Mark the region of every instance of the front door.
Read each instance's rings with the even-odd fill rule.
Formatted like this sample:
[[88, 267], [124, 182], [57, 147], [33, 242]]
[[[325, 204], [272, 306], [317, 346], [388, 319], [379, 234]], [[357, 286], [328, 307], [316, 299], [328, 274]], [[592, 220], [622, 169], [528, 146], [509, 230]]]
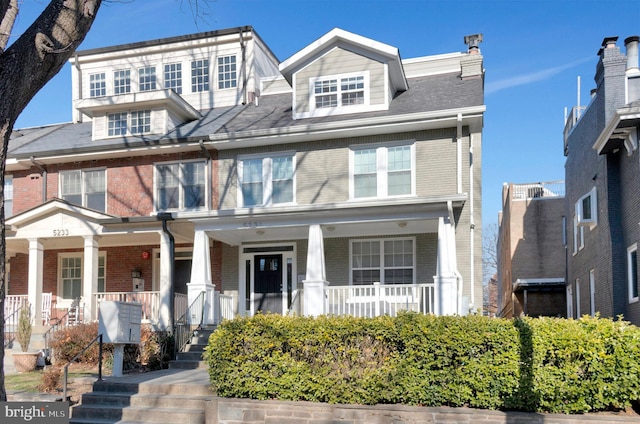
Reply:
[[283, 271], [282, 269], [283, 255], [256, 255], [254, 262], [254, 311], [271, 312], [271, 313], [282, 314], [282, 281]]

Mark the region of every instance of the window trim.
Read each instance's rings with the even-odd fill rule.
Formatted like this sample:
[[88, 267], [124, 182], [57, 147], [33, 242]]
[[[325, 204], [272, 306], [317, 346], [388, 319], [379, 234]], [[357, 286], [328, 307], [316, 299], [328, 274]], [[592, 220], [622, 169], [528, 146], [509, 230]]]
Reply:
[[[159, 212], [172, 211], [176, 212], [193, 211], [200, 211], [210, 209], [211, 201], [211, 168], [210, 161], [203, 159], [191, 159], [189, 160], [170, 161], [160, 162], [154, 162], [153, 167], [153, 204], [154, 212]], [[184, 195], [183, 172], [182, 174], [183, 165], [189, 163], [204, 163], [204, 205], [194, 208], [184, 208]], [[177, 208], [159, 209], [159, 179], [158, 166], [176, 165], [175, 164], [179, 165], [180, 171], [179, 180], [179, 204]]]
[[[369, 145], [371, 144], [355, 145], [349, 147], [349, 201], [358, 201], [370, 199], [416, 197], [416, 144], [415, 140], [406, 140], [389, 143]], [[388, 195], [388, 180], [389, 172], [387, 167], [388, 163], [388, 150], [395, 147], [410, 147], [411, 161], [411, 188], [410, 193], [405, 194], [393, 195]], [[376, 173], [377, 177], [376, 192], [376, 196], [364, 197], [355, 197], [355, 152], [358, 150], [366, 150], [369, 149], [376, 149]]]
[[[84, 291], [84, 269], [85, 265], [84, 256], [84, 252], [77, 251], [75, 252], [59, 252], [57, 259], [57, 280], [56, 284], [57, 290], [56, 294], [58, 297], [58, 306], [70, 305], [75, 299], [65, 298], [63, 297], [64, 291], [62, 276], [62, 262], [63, 258], [80, 258], [80, 268], [81, 272], [80, 281], [80, 297], [82, 300], [85, 296]], [[105, 290], [106, 292], [107, 260], [107, 252], [103, 250], [104, 251], [98, 251], [98, 267], [100, 267], [100, 258], [104, 258], [104, 278]], [[98, 287], [96, 284], [96, 292], [99, 293]], [[98, 274], [99, 276], [99, 269]]]
[[[165, 89], [170, 89], [178, 94], [182, 94], [183, 90], [183, 77], [182, 62], [170, 62], [162, 64], [163, 72], [163, 85]], [[176, 78], [167, 78], [173, 74], [176, 74]], [[172, 82], [175, 87], [169, 86], [168, 82]], [[169, 69], [174, 66], [174, 69]]]
[[[131, 93], [131, 69], [113, 69], [113, 95], [116, 96], [125, 95]], [[116, 76], [121, 73], [128, 74], [126, 77]], [[117, 80], [123, 83], [117, 86], [116, 82]], [[115, 91], [122, 90], [119, 92]]]
[[[227, 54], [216, 57], [216, 86], [218, 90], [233, 90], [237, 89], [238, 85], [238, 63], [236, 54]], [[220, 67], [223, 66], [232, 65], [224, 63], [220, 64], [220, 60], [226, 58], [234, 58], [233, 65], [236, 70], [227, 72], [226, 71], [220, 72]], [[229, 79], [220, 79], [220, 76], [228, 74], [229, 73], [233, 73], [235, 76]], [[228, 87], [221, 87], [221, 84], [225, 86], [227, 82], [233, 83]]]
[[[210, 91], [211, 87], [211, 61], [207, 58], [202, 58], [200, 59], [195, 59], [190, 61], [191, 93], [202, 93]], [[206, 69], [204, 66], [202, 67], [203, 71], [201, 75], [193, 75], [195, 71], [201, 69], [200, 67], [195, 67], [198, 62], [203, 62], [203, 65], [206, 61]], [[201, 83], [197, 81], [197, 77], [201, 76], [203, 79]], [[199, 89], [201, 84], [203, 89]]]
[[[105, 97], [107, 94], [107, 83], [106, 72], [101, 72], [89, 73], [89, 98], [96, 98]], [[99, 78], [94, 81], [94, 77], [99, 77]], [[98, 92], [100, 94], [95, 94]]]
[[[412, 270], [412, 284], [416, 284], [417, 274], [417, 246], [416, 237], [389, 237], [387, 238], [374, 238], [352, 239], [349, 240], [349, 285], [357, 287], [358, 283], [354, 285], [353, 278], [354, 265], [353, 262], [353, 247], [354, 243], [367, 242], [378, 242], [380, 245], [380, 268], [379, 266], [380, 276], [379, 283], [382, 285], [388, 284], [389, 285], [395, 285], [392, 283], [385, 283], [384, 271], [388, 268], [393, 269], [392, 267], [386, 267], [384, 260], [385, 254], [384, 243], [390, 241], [406, 241], [408, 240], [412, 242], [412, 253], [413, 263], [411, 268]], [[376, 268], [370, 267], [366, 269], [374, 269]]]
[[[142, 66], [137, 68], [138, 83], [138, 92], [148, 92], [152, 91], [157, 90], [158, 84], [158, 75], [156, 65], [148, 65], [146, 66]], [[145, 78], [149, 78], [149, 81], [142, 81], [143, 76]], [[148, 84], [150, 88], [142, 88]], [[145, 74], [150, 71], [149, 76]], [[143, 75], [143, 71], [146, 73]]]
[[[155, 111], [152, 109], [133, 109], [125, 111], [111, 112], [105, 115], [105, 131], [106, 129], [105, 138], [114, 138], [132, 136], [141, 136], [155, 133], [154, 132], [154, 119]], [[137, 132], [132, 132], [133, 126], [132, 121], [134, 113], [140, 113], [149, 112], [149, 131]], [[123, 134], [110, 134], [110, 117], [117, 115], [125, 115], [125, 126]]]
[[58, 185], [58, 194], [59, 198], [64, 200], [63, 185], [63, 175], [72, 173], [73, 172], [79, 172], [81, 176], [81, 190], [80, 195], [82, 200], [80, 206], [85, 208], [89, 208], [86, 199], [87, 194], [86, 187], [85, 174], [89, 172], [102, 171], [104, 174], [104, 200], [105, 210], [100, 212], [107, 213], [108, 207], [108, 182], [107, 167], [99, 167], [97, 168], [75, 169], [64, 170], [59, 172]]
[[[638, 246], [636, 242], [627, 248], [627, 278], [628, 300], [629, 303], [634, 303], [639, 302], [640, 298], [638, 286], [638, 262], [637, 264], [638, 255], [637, 257]], [[631, 260], [635, 253], [635, 264], [633, 264]], [[633, 286], [635, 283], [635, 297], [634, 294], [634, 290]], [[635, 275], [631, 274], [635, 271]]]
[[585, 247], [584, 240], [585, 237], [584, 232], [585, 227], [578, 224], [578, 218], [576, 214], [574, 214], [573, 225], [573, 255], [575, 255]]
[[13, 209], [14, 191], [14, 179], [12, 174], [6, 174], [4, 181], [4, 190], [3, 192], [4, 196], [5, 218], [8, 218], [14, 215]]
[[[297, 201], [296, 190], [297, 185], [296, 180], [297, 168], [296, 151], [286, 151], [284, 152], [277, 152], [267, 155], [240, 155], [237, 159], [237, 196], [239, 208], [246, 208], [265, 207], [280, 206], [295, 205]], [[273, 185], [272, 160], [278, 157], [292, 157], [292, 192], [292, 202], [273, 203]], [[243, 179], [243, 167], [244, 161], [253, 160], [258, 160], [262, 158], [262, 186], [263, 196], [262, 203], [249, 206], [245, 206], [243, 190], [242, 191]]]
[[[304, 117], [327, 116], [337, 114], [358, 113], [372, 110], [370, 103], [370, 71], [360, 71], [358, 72], [345, 73], [339, 74], [323, 75], [309, 78], [308, 108], [309, 112], [300, 114], [300, 117]], [[362, 104], [350, 105], [342, 105], [341, 92], [341, 80], [355, 77], [364, 77], [364, 100]], [[336, 80], [337, 88], [336, 92], [338, 105], [335, 107], [317, 108], [315, 100], [316, 96], [315, 89], [315, 83], [330, 80]], [[380, 109], [376, 107], [375, 110]]]
[[[579, 198], [575, 205], [575, 211], [577, 218], [577, 222], [579, 226], [585, 226], [591, 228], [595, 227], [597, 224], [597, 194], [596, 187], [593, 187], [589, 192]], [[584, 216], [588, 214], [583, 210], [585, 199], [590, 199], [590, 205], [588, 213], [589, 217]]]
[[589, 272], [589, 280], [590, 302], [590, 314], [592, 317], [595, 316], [596, 312], [595, 303], [595, 269], [590, 269]]

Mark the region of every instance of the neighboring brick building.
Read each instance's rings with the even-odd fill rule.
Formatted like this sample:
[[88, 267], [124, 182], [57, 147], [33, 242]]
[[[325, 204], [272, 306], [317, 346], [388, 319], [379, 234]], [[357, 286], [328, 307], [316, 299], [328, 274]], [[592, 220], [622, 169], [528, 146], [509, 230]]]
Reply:
[[[132, 294], [147, 306], [144, 315], [161, 329], [171, 324], [174, 293], [184, 309], [204, 292], [209, 305], [215, 305], [220, 292], [233, 299], [231, 314], [251, 315], [259, 311], [319, 313], [390, 313], [405, 307], [428, 313], [463, 314], [482, 306], [481, 215], [481, 152], [484, 111], [484, 72], [479, 47], [482, 35], [464, 37], [469, 51], [402, 60], [397, 48], [335, 28], [281, 64], [251, 26], [77, 52], [72, 61], [73, 123], [15, 130], [11, 139], [6, 170], [8, 201], [12, 208], [6, 227], [10, 270], [9, 295], [27, 295], [37, 310], [43, 293], [53, 292], [55, 307], [64, 309], [79, 297], [86, 307], [86, 319], [95, 319], [98, 300]], [[206, 308], [206, 321], [213, 320], [213, 308]]]
[[638, 67], [638, 36], [625, 39], [626, 55], [616, 46], [617, 37], [605, 38], [598, 54], [595, 76], [596, 89], [592, 91], [591, 103], [585, 108], [579, 106], [573, 109], [566, 123], [564, 134], [566, 197], [565, 214], [568, 218], [568, 235], [569, 245], [567, 286], [570, 297], [569, 314], [575, 316], [594, 312], [607, 317], [622, 315], [635, 324], [640, 324], [640, 310], [638, 278], [638, 243], [640, 239], [640, 153], [637, 148], [640, 122], [640, 71]]
[[498, 264], [498, 316], [506, 317], [533, 316], [566, 316], [567, 311], [565, 291], [565, 281], [566, 259], [563, 235], [564, 182], [547, 182], [524, 184], [504, 184], [502, 192], [502, 211], [499, 216], [499, 229], [497, 250]]

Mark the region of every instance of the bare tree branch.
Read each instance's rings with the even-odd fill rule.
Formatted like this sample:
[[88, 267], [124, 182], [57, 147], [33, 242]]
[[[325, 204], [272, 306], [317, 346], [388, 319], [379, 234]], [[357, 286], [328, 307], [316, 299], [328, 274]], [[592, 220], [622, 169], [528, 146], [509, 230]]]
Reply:
[[2, 18], [0, 21], [0, 54], [6, 47], [19, 11], [18, 0], [0, 0], [0, 15]]

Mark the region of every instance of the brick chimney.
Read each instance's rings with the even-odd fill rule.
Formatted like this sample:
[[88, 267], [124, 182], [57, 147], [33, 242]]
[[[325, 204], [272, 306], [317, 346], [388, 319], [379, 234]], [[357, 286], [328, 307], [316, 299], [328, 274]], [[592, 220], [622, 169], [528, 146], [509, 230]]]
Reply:
[[625, 95], [626, 91], [625, 87], [626, 77], [625, 72], [627, 61], [625, 56], [616, 45], [618, 37], [605, 37], [598, 52], [600, 59], [596, 67], [595, 79], [599, 101], [603, 102], [600, 109], [604, 114], [604, 122], [608, 122], [615, 110], [625, 105]]

